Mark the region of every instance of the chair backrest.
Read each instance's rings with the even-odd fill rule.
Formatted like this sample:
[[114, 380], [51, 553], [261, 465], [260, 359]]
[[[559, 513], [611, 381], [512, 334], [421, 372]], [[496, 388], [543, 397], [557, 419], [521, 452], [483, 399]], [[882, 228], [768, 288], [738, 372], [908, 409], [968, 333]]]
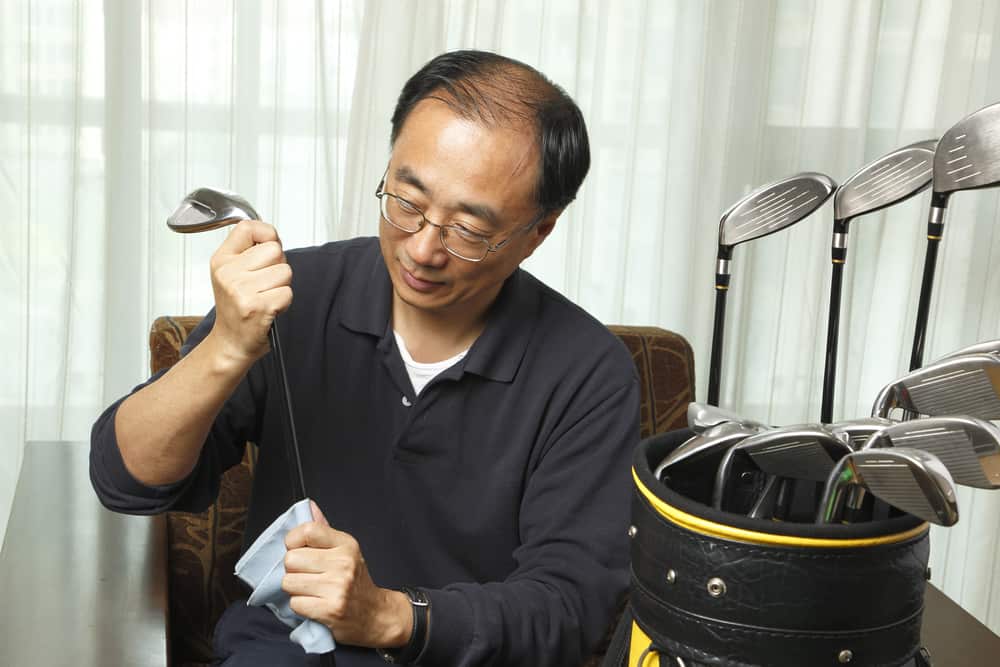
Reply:
[[[247, 591], [232, 573], [241, 547], [255, 459], [256, 448], [249, 447], [242, 463], [224, 474], [218, 499], [208, 510], [199, 514], [172, 512], [168, 514], [168, 597], [170, 601], [170, 648], [173, 664], [188, 667], [210, 664], [212, 657], [211, 644], [213, 629], [221, 613], [233, 601], [247, 595]], [[640, 413], [640, 434], [642, 438], [686, 425], [686, 407], [694, 398], [694, 361], [691, 347], [682, 336], [660, 328], [611, 325], [609, 329], [619, 337], [630, 351], [637, 368], [642, 389]], [[170, 366], [178, 360], [184, 340], [200, 321], [202, 317], [160, 317], [155, 320], [150, 333], [151, 369], [154, 373]]]

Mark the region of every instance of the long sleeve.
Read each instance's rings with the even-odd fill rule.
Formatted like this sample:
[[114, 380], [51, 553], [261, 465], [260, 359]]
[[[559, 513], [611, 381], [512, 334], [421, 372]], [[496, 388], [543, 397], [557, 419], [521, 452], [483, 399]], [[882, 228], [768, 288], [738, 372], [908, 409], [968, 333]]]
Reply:
[[[126, 397], [117, 400], [100, 415], [93, 426], [91, 435], [90, 474], [92, 484], [102, 504], [114, 511], [131, 514], [150, 515], [172, 510], [201, 511], [210, 505], [218, 494], [220, 477], [224, 471], [241, 461], [245, 442], [255, 440], [260, 428], [260, 410], [266, 391], [259, 361], [243, 380], [225, 404], [215, 420], [201, 451], [198, 462], [188, 477], [173, 484], [158, 486], [148, 486], [135, 479], [125, 467], [115, 434], [115, 417], [119, 407]], [[214, 319], [214, 309], [190, 334], [181, 352], [183, 357], [210, 332]], [[130, 395], [159, 379], [166, 371], [161, 371], [133, 389]]]

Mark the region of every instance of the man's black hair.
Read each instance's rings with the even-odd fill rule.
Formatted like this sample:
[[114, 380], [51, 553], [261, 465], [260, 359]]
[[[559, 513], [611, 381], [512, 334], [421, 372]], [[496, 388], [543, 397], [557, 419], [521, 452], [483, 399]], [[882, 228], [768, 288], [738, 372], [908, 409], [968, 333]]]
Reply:
[[536, 132], [540, 157], [539, 174], [535, 195], [537, 203], [543, 214], [562, 209], [573, 200], [589, 169], [590, 161], [589, 142], [585, 123], [580, 109], [564, 90], [533, 68], [521, 62], [494, 53], [475, 50], [461, 50], [445, 53], [429, 61], [406, 82], [399, 97], [392, 118], [391, 144], [395, 144], [407, 117], [419, 101], [430, 97], [444, 102], [461, 115], [489, 126], [522, 122], [532, 123]]

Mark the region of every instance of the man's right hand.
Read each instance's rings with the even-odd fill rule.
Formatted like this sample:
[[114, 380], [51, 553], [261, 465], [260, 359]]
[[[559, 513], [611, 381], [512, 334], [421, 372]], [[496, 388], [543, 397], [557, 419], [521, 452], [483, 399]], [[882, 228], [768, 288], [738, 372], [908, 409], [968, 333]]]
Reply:
[[292, 300], [291, 280], [292, 271], [285, 258], [280, 240], [274, 227], [262, 221], [242, 221], [234, 226], [211, 260], [211, 277], [215, 299], [216, 319], [209, 336], [213, 338], [221, 351], [240, 366], [247, 367], [268, 352], [268, 332], [277, 314], [288, 308]]

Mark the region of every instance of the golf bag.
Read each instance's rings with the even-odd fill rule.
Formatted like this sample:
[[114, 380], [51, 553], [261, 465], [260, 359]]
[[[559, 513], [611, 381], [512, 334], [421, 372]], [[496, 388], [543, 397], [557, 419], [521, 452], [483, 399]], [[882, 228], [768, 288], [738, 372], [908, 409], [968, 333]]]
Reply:
[[[930, 667], [930, 657], [919, 645], [929, 546], [927, 525], [910, 514], [855, 524], [813, 524], [754, 519], [736, 513], [713, 510], [709, 504], [717, 459], [693, 464], [665, 485], [651, 473], [664, 456], [693, 434], [685, 429], [652, 437], [641, 443], [634, 454], [631, 537], [631, 578], [628, 603], [602, 667]], [[760, 492], [760, 481], [750, 481], [742, 491], [748, 499]], [[753, 480], [753, 472], [740, 479]]]

